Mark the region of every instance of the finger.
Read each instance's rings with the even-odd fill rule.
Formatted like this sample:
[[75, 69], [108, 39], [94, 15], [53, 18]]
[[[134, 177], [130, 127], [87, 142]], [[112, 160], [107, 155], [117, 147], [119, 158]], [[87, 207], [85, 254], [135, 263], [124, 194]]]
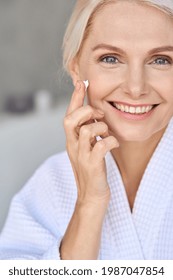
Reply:
[[89, 105], [85, 105], [87, 106], [83, 106], [77, 110], [71, 113], [70, 118], [77, 124], [75, 125], [81, 126], [87, 122], [97, 119], [103, 118], [104, 116], [104, 112], [101, 110], [93, 107]]
[[106, 153], [110, 151], [115, 148], [117, 148], [119, 147], [119, 143], [117, 139], [113, 136], [109, 136], [97, 142], [93, 148], [92, 153], [92, 158], [97, 162], [103, 160], [106, 155]]
[[67, 109], [66, 115], [70, 114], [71, 113], [77, 109], [83, 106], [84, 102], [84, 100], [86, 92], [84, 83], [81, 81], [77, 81], [76, 85], [75, 86], [74, 92], [73, 92], [71, 100], [69, 105]]
[[79, 108], [64, 118], [64, 126], [66, 134], [66, 138], [67, 137], [69, 141], [74, 141], [74, 139], [77, 139], [79, 135], [79, 130], [80, 128], [85, 122], [90, 121], [94, 121], [94, 119], [102, 119], [105, 113], [88, 105], [87, 106]]
[[105, 137], [109, 136], [108, 130], [108, 126], [103, 122], [96, 122], [98, 123], [93, 123], [88, 125], [84, 125], [80, 128], [79, 137], [79, 155], [80, 153], [83, 154], [90, 153], [93, 147], [93, 145], [96, 141], [96, 137], [99, 136]]

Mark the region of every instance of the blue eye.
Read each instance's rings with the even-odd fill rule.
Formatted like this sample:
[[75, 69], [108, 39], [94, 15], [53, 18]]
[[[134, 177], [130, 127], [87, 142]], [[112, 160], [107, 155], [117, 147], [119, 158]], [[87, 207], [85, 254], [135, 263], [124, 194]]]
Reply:
[[160, 58], [155, 59], [153, 63], [153, 64], [160, 65], [164, 65], [162, 66], [166, 65], [171, 64], [170, 60], [166, 58], [162, 57], [158, 57]]
[[119, 62], [117, 58], [113, 56], [107, 56], [102, 58], [101, 57], [101, 62], [107, 63], [110, 64], [117, 64]]

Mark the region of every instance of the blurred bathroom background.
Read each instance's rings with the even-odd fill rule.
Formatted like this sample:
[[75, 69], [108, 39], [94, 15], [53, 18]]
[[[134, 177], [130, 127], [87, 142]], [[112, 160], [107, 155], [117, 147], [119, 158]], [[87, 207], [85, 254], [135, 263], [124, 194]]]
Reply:
[[15, 193], [19, 191], [40, 164], [48, 157], [65, 149], [65, 137], [63, 127], [63, 119], [73, 88], [70, 78], [62, 71], [62, 51], [61, 49], [64, 32], [68, 22], [69, 17], [76, 0], [0, 0], [0, 231], [2, 230], [8, 211], [11, 200]]

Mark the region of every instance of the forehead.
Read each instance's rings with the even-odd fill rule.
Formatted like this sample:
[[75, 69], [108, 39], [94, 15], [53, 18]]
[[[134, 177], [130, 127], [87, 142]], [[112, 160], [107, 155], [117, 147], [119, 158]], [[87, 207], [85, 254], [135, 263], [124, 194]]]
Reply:
[[114, 3], [105, 6], [97, 13], [95, 15], [93, 19], [92, 26], [89, 36], [93, 41], [98, 41], [99, 44], [101, 39], [107, 42], [105, 43], [115, 43], [116, 44], [118, 40], [125, 41], [126, 43], [132, 41], [139, 41], [140, 43], [152, 40], [158, 41], [157, 43], [173, 43], [173, 19], [168, 15], [164, 12], [154, 7], [144, 4], [139, 4], [126, 1]]

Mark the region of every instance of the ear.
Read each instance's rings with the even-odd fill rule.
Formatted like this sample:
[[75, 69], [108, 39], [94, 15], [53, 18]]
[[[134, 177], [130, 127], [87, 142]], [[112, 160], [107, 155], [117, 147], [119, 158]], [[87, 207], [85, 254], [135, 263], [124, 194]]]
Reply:
[[69, 70], [71, 78], [72, 78], [73, 83], [74, 87], [76, 83], [79, 79], [80, 81], [80, 75], [79, 66], [77, 58], [74, 58], [69, 64]]

